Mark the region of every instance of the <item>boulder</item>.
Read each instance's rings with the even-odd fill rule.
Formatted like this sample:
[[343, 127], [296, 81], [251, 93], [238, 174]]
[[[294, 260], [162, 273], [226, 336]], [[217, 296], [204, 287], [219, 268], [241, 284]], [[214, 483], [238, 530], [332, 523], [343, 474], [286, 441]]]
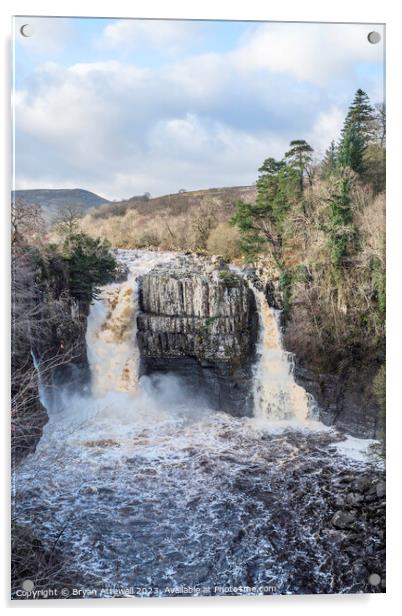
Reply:
[[340, 529], [348, 529], [354, 526], [355, 520], [355, 516], [352, 512], [339, 510], [334, 515], [331, 521], [333, 526]]
[[376, 485], [376, 494], [379, 499], [384, 498], [386, 493], [386, 486], [385, 481], [380, 480]]

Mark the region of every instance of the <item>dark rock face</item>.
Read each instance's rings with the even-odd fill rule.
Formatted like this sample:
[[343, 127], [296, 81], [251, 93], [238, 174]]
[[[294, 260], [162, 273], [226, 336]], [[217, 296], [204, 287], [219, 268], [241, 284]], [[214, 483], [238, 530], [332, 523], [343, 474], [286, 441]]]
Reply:
[[380, 429], [378, 405], [372, 394], [371, 383], [378, 369], [377, 365], [371, 366], [357, 365], [336, 375], [319, 373], [301, 366], [296, 357], [295, 368], [295, 377], [297, 382], [313, 395], [319, 406], [320, 419], [326, 425], [333, 425], [342, 431], [359, 438], [378, 438]]
[[[87, 357], [85, 338], [87, 316], [80, 311], [74, 299], [66, 293], [59, 299], [50, 298], [45, 295], [39, 297], [38, 309], [40, 316], [34, 337], [27, 336], [22, 347], [20, 342], [21, 357], [14, 356], [12, 366], [14, 378], [23, 370], [27, 371], [27, 378], [22, 373], [21, 380], [27, 382], [15, 383], [16, 391], [12, 393], [18, 397], [18, 389], [25, 390], [25, 402], [17, 406], [17, 416], [15, 420], [15, 434], [13, 434], [15, 461], [18, 462], [34, 451], [42, 435], [43, 428], [48, 420], [48, 405], [57, 402], [57, 395], [62, 387], [74, 391], [83, 391], [89, 382], [90, 375]], [[41, 401], [39, 377], [46, 399], [46, 408]], [[34, 366], [34, 357], [38, 365]]]
[[39, 363], [43, 368], [41, 372], [44, 385], [48, 387], [48, 394], [49, 400], [61, 388], [68, 388], [72, 391], [82, 391], [90, 381], [90, 374], [87, 357], [86, 338], [87, 317], [89, 306], [80, 304], [65, 290], [57, 297], [48, 296], [44, 295], [41, 301], [42, 311], [42, 322], [46, 324], [42, 329], [41, 334], [32, 346]]
[[344, 529], [353, 527], [355, 520], [355, 516], [354, 512], [346, 512], [339, 509], [334, 515], [331, 521], [333, 526], [340, 529]]
[[155, 268], [142, 277], [140, 296], [141, 312], [137, 318], [138, 342], [142, 359], [142, 374], [149, 374], [155, 372], [173, 372], [183, 377], [187, 386], [195, 393], [202, 393], [214, 407], [237, 416], [252, 415], [251, 367], [254, 356], [255, 340], [258, 324], [254, 295], [244, 280], [212, 260], [186, 256], [179, 257], [173, 262]]

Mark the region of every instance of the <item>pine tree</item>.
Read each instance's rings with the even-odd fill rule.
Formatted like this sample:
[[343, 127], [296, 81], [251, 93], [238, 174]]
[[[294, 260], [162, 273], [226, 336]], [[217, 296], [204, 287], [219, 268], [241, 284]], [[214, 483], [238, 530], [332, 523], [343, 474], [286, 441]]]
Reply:
[[288, 162], [289, 166], [294, 168], [299, 173], [299, 180], [300, 192], [303, 192], [303, 184], [304, 176], [310, 165], [311, 165], [313, 148], [304, 140], [295, 140], [290, 142], [290, 150], [285, 155], [285, 160]]
[[[266, 242], [270, 245], [272, 254], [278, 266], [282, 269], [282, 241], [288, 213], [293, 203], [298, 198], [299, 172], [291, 166], [278, 162], [268, 158], [260, 169], [260, 175], [257, 182], [257, 197], [255, 203], [237, 202], [235, 214], [230, 222], [238, 227], [242, 235], [242, 250], [248, 259], [253, 259]], [[277, 170], [274, 174], [274, 168], [277, 164]]]
[[84, 233], [79, 232], [69, 235], [65, 240], [63, 246], [63, 256], [65, 261], [68, 265], [69, 275], [69, 286], [70, 294], [78, 300], [88, 304], [99, 295], [99, 287], [112, 281], [116, 268], [116, 261], [110, 250], [110, 245], [106, 240], [99, 238], [92, 238]]
[[353, 126], [362, 138], [366, 147], [373, 138], [375, 130], [375, 111], [367, 94], [362, 89], [358, 89], [352, 103], [349, 108], [342, 131], [342, 138], [347, 130]]
[[358, 89], [345, 119], [338, 148], [338, 164], [342, 167], [348, 166], [360, 175], [364, 175], [367, 165], [365, 159], [365, 154], [368, 147], [373, 141], [375, 137], [375, 112], [370, 102], [368, 95], [362, 90]]
[[343, 136], [338, 149], [338, 162], [341, 167], [348, 167], [359, 174], [363, 174], [366, 168], [366, 165], [364, 159], [366, 148], [363, 137], [355, 125], [353, 124], [347, 127], [343, 134]]
[[287, 164], [283, 161], [278, 161], [271, 157], [270, 157], [265, 160], [263, 164], [258, 170], [260, 174], [269, 175], [275, 175]]
[[332, 264], [336, 271], [340, 272], [343, 264], [343, 260], [347, 254], [349, 244], [354, 235], [353, 216], [352, 217], [350, 190], [350, 179], [347, 175], [336, 180], [332, 188], [330, 202], [330, 223], [328, 228], [331, 259]]
[[321, 177], [325, 179], [332, 175], [336, 171], [338, 159], [338, 154], [337, 147], [334, 140], [332, 140], [330, 146], [326, 151], [323, 160], [321, 164]]

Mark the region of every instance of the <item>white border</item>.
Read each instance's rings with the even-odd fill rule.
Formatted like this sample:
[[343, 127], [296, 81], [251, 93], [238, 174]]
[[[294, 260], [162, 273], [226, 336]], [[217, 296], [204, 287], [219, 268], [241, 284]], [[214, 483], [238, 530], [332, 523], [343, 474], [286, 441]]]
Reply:
[[[6, 609], [70, 609], [77, 613], [92, 607], [111, 610], [125, 608], [148, 613], [163, 610], [168, 614], [186, 610], [199, 613], [210, 611], [241, 613], [244, 609], [266, 614], [268, 610], [280, 610], [284, 614], [295, 611], [302, 616], [325, 612], [326, 616], [341, 612], [378, 616], [379, 610], [390, 610], [401, 602], [398, 592], [401, 573], [401, 489], [400, 485], [401, 467], [399, 449], [402, 409], [397, 401], [400, 397], [401, 348], [400, 283], [402, 232], [401, 216], [402, 208], [401, 148], [402, 140], [400, 118], [400, 78], [397, 73], [401, 55], [400, 31], [402, 24], [398, 17], [397, 3], [391, 0], [338, 0], [329, 3], [315, 0], [286, 0], [282, 2], [271, 2], [260, 0], [247, 0], [237, 5], [231, 0], [192, 2], [185, 0], [150, 0], [143, 2], [124, 0], [90, 2], [86, 0], [13, 0], [3, 0], [0, 19], [3, 86], [3, 95], [0, 100], [3, 108], [1, 135], [5, 136], [1, 150], [2, 162], [1, 168], [3, 190], [1, 251], [4, 283], [1, 306], [2, 344], [4, 350], [0, 372], [3, 386], [3, 457], [5, 469], [1, 476], [3, 489], [2, 534], [1, 596]], [[21, 15], [122, 16], [130, 17], [234, 19], [292, 21], [366, 22], [387, 24], [387, 66], [388, 170], [387, 193], [388, 321], [388, 439], [387, 447], [388, 479], [387, 511], [388, 515], [388, 573], [386, 595], [343, 595], [198, 599], [140, 599], [112, 601], [104, 600], [68, 601], [8, 602], [9, 583], [8, 482], [7, 471], [8, 459], [9, 321], [9, 301], [5, 301], [9, 294], [9, 245], [10, 135], [10, 46], [11, 18], [13, 14]]]

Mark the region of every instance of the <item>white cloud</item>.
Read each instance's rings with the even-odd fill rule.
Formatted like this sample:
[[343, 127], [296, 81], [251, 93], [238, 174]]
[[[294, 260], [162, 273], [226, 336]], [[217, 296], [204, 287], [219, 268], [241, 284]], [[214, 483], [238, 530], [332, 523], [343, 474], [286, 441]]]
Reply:
[[[355, 63], [360, 61], [377, 62], [382, 61], [382, 45], [372, 45], [367, 40], [367, 35], [373, 27], [357, 24], [315, 24], [277, 23], [262, 25], [252, 32], [242, 46], [232, 54], [232, 61], [246, 69], [267, 69], [274, 72], [287, 74], [299, 80], [307, 80], [320, 84], [327, 84], [349, 73]], [[375, 28], [382, 33], [382, 27]]]
[[150, 132], [148, 140], [150, 161], [158, 161], [155, 167], [155, 173], [167, 167], [169, 171], [169, 180], [172, 176], [172, 168], [178, 186], [191, 183], [191, 187], [229, 185], [236, 183], [251, 183], [255, 180], [257, 167], [266, 156], [268, 148], [272, 155], [280, 158], [289, 141], [267, 131], [254, 135], [242, 130], [236, 130], [224, 123], [203, 119], [193, 114], [188, 114], [183, 117], [167, 119], [157, 123]]
[[[17, 187], [83, 187], [110, 198], [128, 197], [148, 191], [156, 195], [180, 189], [249, 183], [255, 180], [258, 168], [266, 156], [281, 157], [292, 138], [308, 139], [320, 154], [333, 138], [337, 138], [347, 106], [356, 88], [365, 86], [354, 75], [355, 63], [369, 59], [377, 46], [361, 43], [364, 27], [281, 24], [265, 24], [255, 27], [235, 51], [205, 53], [178, 60], [162, 67], [142, 69], [132, 64], [108, 60], [80, 63], [65, 67], [54, 62], [41, 65], [30, 77], [29, 86], [15, 92], [16, 125]], [[106, 26], [110, 45], [122, 44], [124, 37], [135, 45], [145, 40], [164, 49], [186, 40], [179, 32], [191, 32], [188, 22], [147, 22], [119, 21]]]
[[127, 104], [134, 90], [142, 88], [142, 81], [146, 76], [146, 72], [129, 65], [122, 65], [116, 62], [99, 62], [90, 64], [78, 64], [65, 68], [53, 63], [44, 64], [40, 73], [37, 88], [32, 92], [19, 93], [16, 99], [16, 107], [17, 129], [35, 137], [41, 142], [52, 141], [59, 143], [61, 150], [73, 152], [82, 148], [92, 157], [101, 154], [96, 148], [106, 144], [106, 139], [113, 141], [113, 130], [116, 125], [114, 110], [120, 112], [126, 107], [125, 114], [131, 113]]
[[228, 86], [232, 84], [233, 74], [233, 68], [227, 55], [214, 53], [205, 53], [182, 60], [171, 65], [166, 75], [166, 79], [172, 83], [173, 87], [178, 87], [185, 92], [186, 96], [200, 100], [212, 100]]
[[330, 144], [332, 140], [337, 141], [340, 135], [344, 120], [344, 112], [340, 109], [336, 107], [331, 107], [330, 109], [319, 113], [317, 120], [312, 128], [310, 140], [316, 151], [316, 155], [321, 156], [323, 155]]
[[174, 192], [184, 186], [188, 189], [251, 183], [255, 180], [256, 170], [269, 151], [272, 155], [280, 157], [287, 146], [288, 140], [266, 132], [256, 135], [251, 135], [245, 131], [236, 130], [223, 123], [204, 119], [194, 114], [164, 119], [150, 125], [141, 142], [135, 145], [136, 138], [133, 132], [134, 146], [121, 134], [124, 129], [124, 119], [114, 136], [109, 121], [100, 119], [92, 125], [87, 124], [90, 109], [90, 105], [82, 109], [81, 118], [75, 123], [74, 116], [59, 125], [59, 137], [64, 138], [65, 130], [70, 131], [74, 122], [75, 140], [70, 137], [68, 145], [60, 151], [60, 141], [54, 139], [54, 130], [48, 130], [41, 138], [47, 138], [47, 147], [52, 151], [52, 142], [57, 146], [57, 154], [63, 153], [62, 160], [57, 161], [57, 167], [62, 170], [62, 178], [57, 178], [57, 174], [46, 174], [46, 159], [38, 164], [39, 173], [34, 180], [21, 174], [18, 178], [18, 187], [31, 188], [41, 185], [50, 187], [83, 186], [109, 198], [122, 198], [149, 191], [154, 195]]

